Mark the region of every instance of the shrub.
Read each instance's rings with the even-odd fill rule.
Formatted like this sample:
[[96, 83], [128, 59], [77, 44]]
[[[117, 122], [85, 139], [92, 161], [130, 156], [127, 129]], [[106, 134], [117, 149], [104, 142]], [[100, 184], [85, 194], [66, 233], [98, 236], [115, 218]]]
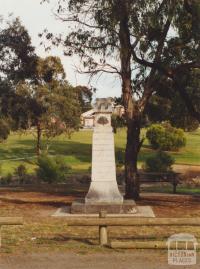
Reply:
[[166, 123], [162, 124], [154, 124], [148, 128], [146, 135], [147, 138], [153, 149], [168, 150], [177, 150], [186, 145], [186, 140], [184, 132], [182, 129], [172, 127], [169, 123]]
[[20, 182], [21, 183], [22, 183], [26, 180], [27, 176], [27, 170], [25, 165], [22, 164], [18, 166], [15, 170], [15, 174], [18, 178]]
[[41, 155], [38, 159], [38, 164], [39, 168], [37, 170], [37, 177], [45, 182], [51, 183], [56, 182], [61, 182], [65, 180], [67, 172], [68, 172], [70, 168], [65, 162], [63, 158], [58, 156], [56, 157], [50, 157], [46, 155]]
[[117, 167], [121, 167], [124, 165], [125, 159], [124, 161], [125, 157], [124, 155], [126, 154], [121, 150], [117, 150], [119, 151], [116, 151], [116, 161]]
[[12, 181], [13, 175], [10, 173], [7, 174], [7, 175], [1, 178], [1, 185], [9, 185]]
[[149, 172], [167, 172], [172, 171], [172, 165], [174, 164], [174, 160], [169, 154], [162, 151], [158, 151], [157, 153], [150, 157], [146, 159], [145, 168], [146, 171]]
[[0, 119], [0, 142], [2, 142], [7, 139], [9, 134], [10, 134], [10, 127], [8, 123], [5, 119]]

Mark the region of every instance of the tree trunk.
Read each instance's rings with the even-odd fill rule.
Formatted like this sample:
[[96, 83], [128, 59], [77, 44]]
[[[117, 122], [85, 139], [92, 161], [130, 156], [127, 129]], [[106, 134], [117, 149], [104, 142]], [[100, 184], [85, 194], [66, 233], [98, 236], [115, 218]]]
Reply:
[[36, 126], [37, 130], [37, 139], [36, 148], [36, 152], [37, 156], [40, 156], [41, 152], [41, 139], [42, 131], [40, 121], [38, 121]]
[[125, 157], [125, 180], [126, 184], [125, 193], [125, 199], [139, 199], [139, 179], [137, 175], [137, 160], [138, 154], [140, 147], [140, 122], [141, 124], [140, 115], [140, 110], [136, 101], [133, 94], [132, 83], [132, 74], [131, 63], [132, 53], [131, 36], [129, 30], [129, 11], [130, 13], [129, 5], [129, 1], [123, 0], [119, 1], [120, 13], [120, 28], [119, 30], [120, 48], [121, 74], [122, 84], [123, 102], [125, 110], [126, 121], [127, 125], [127, 141]]
[[125, 190], [125, 198], [128, 199], [139, 199], [140, 188], [139, 177], [138, 178], [137, 163], [138, 155], [140, 147], [141, 142], [140, 139], [140, 131], [141, 127], [140, 118], [136, 117], [134, 118], [128, 122], [127, 127], [127, 141], [125, 155], [125, 181], [126, 185]]

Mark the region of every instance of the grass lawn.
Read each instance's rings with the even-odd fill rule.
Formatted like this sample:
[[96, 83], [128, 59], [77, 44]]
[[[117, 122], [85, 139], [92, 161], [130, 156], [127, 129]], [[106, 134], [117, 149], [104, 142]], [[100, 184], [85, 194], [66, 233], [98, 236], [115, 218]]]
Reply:
[[[67, 162], [72, 168], [71, 173], [88, 173], [91, 165], [91, 155], [92, 131], [81, 131], [73, 134], [71, 139], [64, 136], [57, 137], [52, 142], [49, 152], [52, 155], [61, 155], [65, 158]], [[25, 134], [21, 135], [14, 132], [5, 143], [0, 144], [0, 163], [2, 166], [2, 174], [12, 173], [19, 164], [23, 163], [27, 166], [29, 173], [33, 172], [36, 166], [34, 163], [35, 161], [35, 142], [34, 137], [30, 134]], [[187, 133], [187, 146], [178, 152], [170, 152], [175, 158], [176, 164], [199, 165], [200, 167], [200, 128], [198, 131]], [[115, 136], [116, 152], [125, 148], [126, 136], [125, 129], [121, 129]], [[139, 156], [139, 166], [143, 163], [148, 156], [152, 155], [153, 152], [150, 148], [146, 139]]]
[[[151, 193], [151, 192], [156, 193], [164, 193], [168, 194], [172, 193], [172, 185], [168, 184], [167, 186], [152, 185], [149, 187], [141, 188], [141, 191], [145, 191]], [[198, 187], [189, 187], [182, 185], [178, 185], [177, 189], [176, 194], [195, 195], [200, 195], [200, 188]]]

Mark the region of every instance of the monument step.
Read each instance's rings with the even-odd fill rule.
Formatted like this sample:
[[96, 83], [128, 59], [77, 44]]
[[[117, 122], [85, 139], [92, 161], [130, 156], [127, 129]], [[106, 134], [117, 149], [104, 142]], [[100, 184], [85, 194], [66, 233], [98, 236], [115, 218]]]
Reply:
[[104, 210], [109, 214], [134, 214], [138, 213], [138, 212], [135, 201], [131, 200], [124, 200], [123, 203], [102, 203], [104, 202], [99, 203], [95, 202], [91, 202], [85, 203], [85, 201], [83, 200], [77, 200], [72, 203], [71, 210], [71, 214], [96, 214], [103, 210]]

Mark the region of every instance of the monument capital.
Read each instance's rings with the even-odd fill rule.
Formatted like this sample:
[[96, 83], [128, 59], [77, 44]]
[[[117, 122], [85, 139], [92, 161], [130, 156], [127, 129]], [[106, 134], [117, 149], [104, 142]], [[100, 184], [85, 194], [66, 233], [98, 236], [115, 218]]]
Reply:
[[[109, 127], [112, 131], [111, 122], [111, 116], [113, 112], [113, 102], [114, 102], [113, 98], [109, 97], [110, 98], [97, 98], [95, 103], [94, 106], [94, 123], [95, 127], [100, 127], [100, 128], [104, 127], [105, 128], [106, 126], [105, 132]], [[94, 131], [95, 133], [95, 130]]]
[[113, 111], [113, 105], [114, 99], [110, 97], [106, 98], [97, 98], [95, 103], [94, 105], [94, 109], [95, 113], [112, 113]]

